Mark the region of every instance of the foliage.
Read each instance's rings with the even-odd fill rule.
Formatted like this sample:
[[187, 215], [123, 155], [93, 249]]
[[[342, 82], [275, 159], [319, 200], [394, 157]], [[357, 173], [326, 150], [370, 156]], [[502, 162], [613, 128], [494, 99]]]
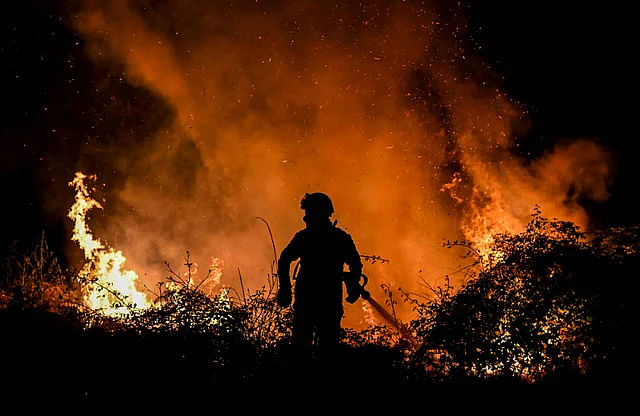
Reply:
[[168, 274], [166, 281], [159, 283], [157, 292], [153, 292], [155, 299], [151, 307], [143, 310], [136, 309], [122, 294], [114, 293], [128, 308], [129, 313], [116, 319], [97, 314], [86, 320], [91, 326], [118, 333], [129, 332], [139, 337], [155, 340], [173, 346], [173, 350], [166, 350], [165, 360], [191, 356], [193, 361], [200, 363], [199, 373], [204, 371], [208, 378], [234, 380], [255, 376], [261, 367], [269, 365], [279, 353], [281, 348], [289, 342], [291, 322], [291, 312], [278, 307], [274, 295], [275, 276], [268, 275], [268, 285], [252, 293], [248, 292], [237, 293], [234, 289], [222, 287], [216, 292], [206, 293], [201, 289], [211, 274], [211, 270], [198, 283], [192, 273], [191, 262], [187, 251], [186, 261], [187, 271], [183, 274], [176, 272], [166, 263]]
[[[418, 315], [411, 325], [422, 344], [412, 359], [442, 377], [468, 376], [484, 378], [507, 377], [534, 381], [551, 374], [572, 373], [582, 374], [594, 371], [605, 363], [609, 365], [627, 343], [632, 323], [639, 317], [633, 301], [624, 291], [636, 292], [640, 235], [637, 228], [607, 231], [592, 235], [583, 234], [573, 223], [545, 219], [536, 209], [525, 231], [514, 235], [496, 235], [492, 251], [487, 258], [478, 258], [478, 268], [457, 293], [449, 285], [435, 291], [429, 302], [420, 302], [408, 296]], [[637, 359], [637, 353], [626, 350], [624, 359]]]
[[[555, 377], [589, 375], [596, 377], [638, 368], [640, 360], [634, 337], [639, 316], [634, 296], [638, 293], [640, 227], [610, 229], [596, 233], [582, 233], [573, 223], [545, 219], [537, 209], [523, 234], [496, 235], [491, 253], [481, 257], [471, 243], [453, 242], [448, 246], [464, 246], [477, 261], [463, 270], [469, 280], [457, 291], [448, 282], [425, 297], [403, 293], [405, 300], [413, 305], [416, 315], [407, 328], [395, 320], [395, 306], [398, 301], [389, 285], [383, 286], [390, 321], [397, 326], [374, 326], [358, 331], [345, 328], [343, 337], [344, 361], [339, 368], [359, 380], [434, 381], [486, 380], [539, 381]], [[241, 292], [225, 287], [204, 293], [209, 274], [196, 283], [187, 252], [187, 273], [177, 273], [167, 264], [168, 276], [155, 290], [153, 306], [141, 311], [111, 287], [100, 288], [121, 301], [130, 313], [115, 318], [85, 308], [82, 302], [83, 286], [91, 283], [78, 278], [76, 273], [62, 270], [43, 238], [31, 251], [20, 256], [15, 250], [3, 260], [0, 287], [0, 326], [18, 375], [47, 371], [57, 384], [61, 373], [70, 374], [66, 383], [78, 392], [88, 389], [94, 392], [117, 385], [132, 368], [149, 382], [178, 382], [206, 386], [244, 380], [268, 380], [279, 374], [285, 377], [291, 372], [291, 310], [279, 308], [275, 302], [276, 277], [272, 270], [263, 287], [252, 293], [245, 291], [240, 272]]]
[[7, 308], [35, 308], [64, 315], [74, 311], [82, 305], [81, 285], [71, 274], [63, 272], [54, 253], [50, 249], [43, 232], [40, 240], [27, 253], [19, 252], [14, 246], [0, 264], [0, 309]]

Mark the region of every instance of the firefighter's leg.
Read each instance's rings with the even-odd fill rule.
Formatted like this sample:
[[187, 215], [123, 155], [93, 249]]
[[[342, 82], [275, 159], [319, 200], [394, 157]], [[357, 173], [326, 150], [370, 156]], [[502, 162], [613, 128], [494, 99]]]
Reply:
[[294, 311], [292, 334], [293, 347], [296, 360], [306, 362], [311, 359], [311, 347], [313, 340], [313, 323], [311, 317], [303, 308], [297, 307]]
[[318, 326], [318, 353], [320, 358], [331, 366], [336, 363], [337, 358], [339, 351], [339, 345], [341, 337], [341, 321], [343, 314], [342, 307], [337, 307], [332, 310], [326, 312], [326, 314], [319, 319]]

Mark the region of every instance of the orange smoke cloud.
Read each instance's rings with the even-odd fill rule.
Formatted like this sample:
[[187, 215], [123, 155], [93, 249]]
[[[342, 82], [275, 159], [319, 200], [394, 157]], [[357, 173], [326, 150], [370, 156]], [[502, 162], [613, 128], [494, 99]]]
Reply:
[[[125, 81], [151, 90], [175, 112], [171, 122], [159, 125], [145, 157], [128, 169], [126, 185], [117, 197], [131, 215], [109, 217], [105, 229], [116, 237], [130, 260], [151, 279], [162, 278], [162, 258], [176, 263], [187, 248], [195, 259], [221, 258], [230, 274], [222, 276], [222, 284], [235, 284], [235, 270], [240, 267], [251, 288], [261, 287], [273, 257], [268, 238], [256, 215], [269, 219], [279, 249], [302, 225], [299, 201], [304, 192], [323, 191], [333, 197], [339, 225], [351, 232], [361, 253], [383, 255], [391, 264], [367, 266], [373, 289], [382, 282], [417, 291], [418, 275], [432, 281], [455, 269], [458, 254], [440, 247], [443, 239], [466, 238], [481, 243], [494, 231], [520, 231], [537, 203], [546, 215], [573, 220], [586, 227], [588, 220], [577, 198], [603, 199], [611, 176], [607, 155], [595, 142], [581, 141], [559, 145], [552, 153], [530, 164], [514, 154], [512, 128], [523, 116], [522, 110], [498, 89], [486, 67], [467, 46], [464, 15], [458, 6], [446, 9], [433, 3], [383, 2], [366, 5], [304, 1], [233, 2], [167, 1], [152, 6], [144, 2], [119, 0], [90, 3], [73, 12], [74, 27], [86, 40], [87, 50], [97, 63], [122, 69]], [[346, 312], [361, 317], [362, 311], [356, 306]]]

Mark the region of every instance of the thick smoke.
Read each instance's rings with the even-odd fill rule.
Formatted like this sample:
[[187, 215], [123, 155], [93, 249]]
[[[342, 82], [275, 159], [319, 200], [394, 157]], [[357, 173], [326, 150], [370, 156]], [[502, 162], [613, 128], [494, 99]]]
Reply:
[[[256, 215], [269, 219], [279, 251], [302, 225], [299, 201], [305, 192], [322, 191], [333, 197], [339, 225], [351, 232], [361, 253], [390, 258], [391, 264], [366, 266], [375, 297], [378, 284], [389, 282], [413, 292], [419, 290], [420, 277], [432, 283], [457, 267], [459, 253], [442, 248], [443, 239], [467, 238], [481, 243], [491, 232], [520, 230], [538, 203], [545, 214], [589, 225], [580, 199], [606, 199], [610, 173], [607, 153], [593, 142], [584, 140], [562, 144], [541, 159], [530, 163], [514, 154], [514, 130], [527, 123], [522, 110], [501, 92], [488, 68], [469, 49], [464, 16], [459, 6], [444, 7], [428, 2], [381, 1], [377, 2], [254, 1], [222, 2], [196, 1], [132, 2], [122, 0], [95, 2], [75, 8], [72, 21], [96, 63], [122, 66], [126, 82], [150, 89], [175, 112], [171, 122], [160, 125], [143, 158], [126, 169], [127, 181], [117, 200], [129, 214], [108, 216], [105, 239], [123, 242], [122, 250], [150, 284], [164, 276], [162, 258], [180, 264], [183, 251], [189, 249], [202, 270], [212, 255], [226, 262], [221, 284], [237, 286], [237, 267], [253, 289], [263, 285], [273, 259], [269, 237]], [[358, 307], [347, 310], [352, 325], [364, 317]]]

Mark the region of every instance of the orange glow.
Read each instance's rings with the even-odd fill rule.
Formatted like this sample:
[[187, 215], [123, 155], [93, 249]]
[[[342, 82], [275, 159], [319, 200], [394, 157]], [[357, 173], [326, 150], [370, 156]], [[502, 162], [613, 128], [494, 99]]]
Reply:
[[[179, 265], [181, 253], [189, 249], [197, 261], [205, 261], [214, 253], [227, 265], [215, 284], [238, 287], [236, 270], [241, 269], [247, 288], [261, 288], [273, 262], [272, 246], [256, 216], [268, 219], [280, 250], [303, 225], [299, 202], [305, 192], [323, 191], [333, 198], [338, 224], [352, 235], [360, 252], [390, 258], [390, 264], [365, 264], [373, 297], [383, 299], [380, 283], [419, 292], [421, 278], [434, 285], [461, 265], [460, 253], [442, 248], [442, 241], [465, 239], [485, 254], [493, 233], [522, 231], [537, 203], [546, 216], [571, 220], [584, 227], [590, 224], [579, 198], [604, 200], [611, 171], [607, 151], [588, 139], [569, 141], [532, 162], [516, 154], [516, 130], [527, 124], [526, 111], [504, 94], [498, 80], [470, 48], [463, 7], [444, 10], [438, 2], [385, 2], [350, 6], [311, 1], [255, 2], [168, 1], [150, 5], [120, 0], [81, 3], [71, 19], [96, 65], [106, 67], [132, 85], [149, 90], [172, 112], [170, 119], [159, 122], [135, 164], [122, 168], [116, 204], [129, 215], [106, 214], [104, 235], [127, 252], [133, 265], [152, 284], [163, 278], [163, 259]], [[110, 274], [125, 262], [121, 252], [106, 248], [89, 233], [83, 218], [89, 209], [101, 206], [89, 197], [80, 175], [73, 182], [78, 194], [71, 214], [76, 222], [74, 236], [85, 252], [87, 272]], [[347, 326], [371, 320], [368, 306], [345, 305]], [[136, 274], [131, 270], [125, 279], [138, 304], [147, 304], [143, 294], [135, 291]], [[405, 322], [412, 312], [410, 306], [398, 304], [398, 317]]]
[[74, 179], [68, 184], [76, 189], [75, 201], [67, 216], [74, 221], [74, 227], [72, 240], [77, 242], [84, 252], [87, 261], [80, 272], [80, 277], [84, 278], [91, 282], [88, 286], [84, 299], [87, 306], [110, 316], [129, 314], [131, 311], [127, 304], [134, 308], [144, 309], [150, 305], [144, 293], [139, 291], [135, 286], [139, 276], [132, 270], [122, 269], [126, 260], [121, 251], [107, 246], [93, 236], [86, 222], [87, 212], [93, 208], [103, 209], [101, 205], [91, 197], [89, 191], [84, 183], [85, 179], [97, 180], [95, 176], [88, 177], [81, 172], [77, 172]]

